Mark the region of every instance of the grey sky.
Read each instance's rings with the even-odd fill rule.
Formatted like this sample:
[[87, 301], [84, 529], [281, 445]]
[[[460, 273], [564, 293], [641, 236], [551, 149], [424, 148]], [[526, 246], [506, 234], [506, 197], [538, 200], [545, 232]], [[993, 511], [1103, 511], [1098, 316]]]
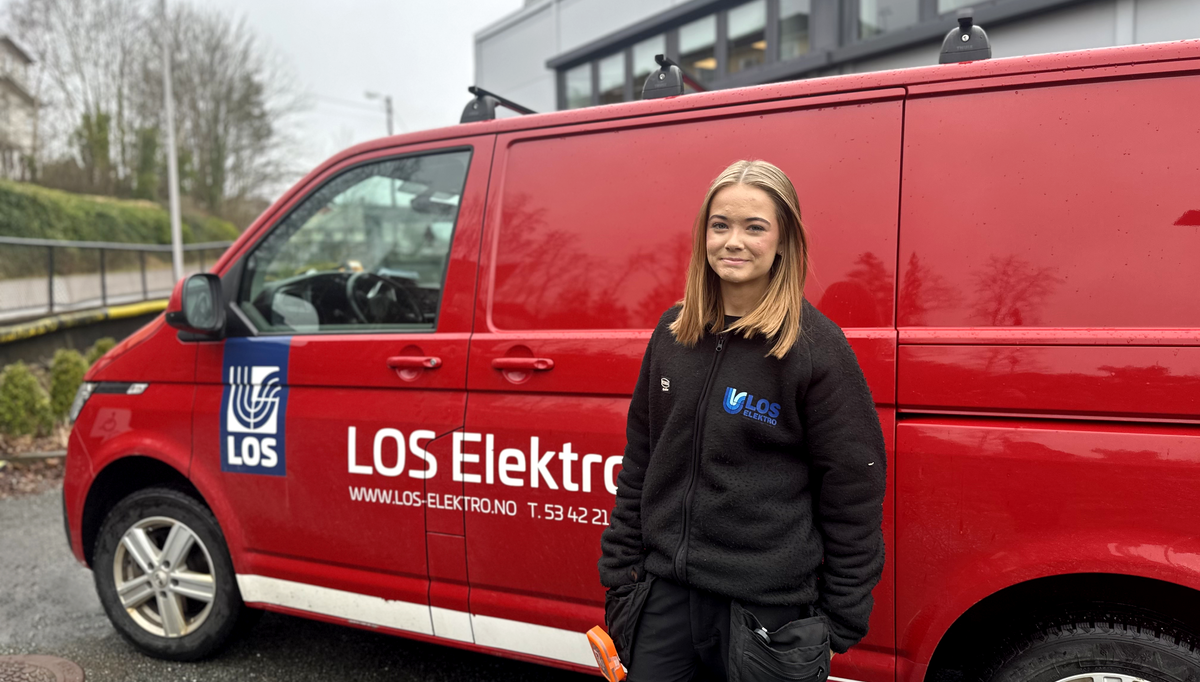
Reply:
[[[310, 95], [311, 107], [294, 121], [303, 141], [296, 153], [297, 166], [305, 172], [330, 155], [353, 144], [387, 134], [382, 102], [366, 100], [365, 90], [392, 95], [396, 114], [395, 127], [397, 133], [455, 124], [470, 96], [465, 89], [474, 79], [474, 32], [521, 7], [521, 0], [391, 0], [191, 0], [199, 6], [215, 7], [234, 16], [244, 16], [248, 23], [292, 69], [298, 82]], [[342, 100], [359, 106], [342, 105], [333, 100]]]
[[[474, 82], [474, 32], [521, 7], [523, 0], [188, 0], [196, 6], [214, 8], [231, 17], [244, 19], [281, 63], [287, 65], [311, 105], [289, 123], [300, 142], [292, 152], [298, 174], [272, 190], [271, 199], [325, 158], [351, 145], [387, 135], [383, 102], [366, 100], [366, 90], [393, 96], [396, 133], [455, 124], [470, 97], [466, 88]], [[0, 0], [2, 10], [9, 0]]]

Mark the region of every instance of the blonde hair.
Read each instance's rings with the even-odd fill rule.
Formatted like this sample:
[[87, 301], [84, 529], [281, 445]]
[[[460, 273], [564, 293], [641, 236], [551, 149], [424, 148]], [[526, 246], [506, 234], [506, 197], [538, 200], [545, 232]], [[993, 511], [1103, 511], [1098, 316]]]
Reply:
[[684, 298], [679, 303], [683, 308], [669, 327], [678, 342], [693, 348], [707, 331], [720, 331], [724, 326], [724, 310], [720, 292], [720, 279], [708, 263], [706, 243], [708, 218], [714, 196], [724, 188], [741, 184], [762, 190], [770, 197], [775, 207], [780, 231], [780, 251], [770, 269], [768, 288], [755, 309], [731, 325], [728, 330], [741, 333], [748, 338], [761, 334], [775, 342], [768, 355], [782, 359], [800, 337], [804, 286], [808, 269], [808, 236], [801, 219], [798, 197], [790, 180], [778, 167], [762, 160], [742, 160], [732, 164], [719, 174], [708, 190], [694, 224], [692, 256], [687, 272]]

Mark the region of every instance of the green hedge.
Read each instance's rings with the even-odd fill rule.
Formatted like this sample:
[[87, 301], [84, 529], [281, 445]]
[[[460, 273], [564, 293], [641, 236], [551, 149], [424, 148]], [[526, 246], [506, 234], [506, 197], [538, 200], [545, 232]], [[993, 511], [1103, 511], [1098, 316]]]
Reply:
[[54, 420], [48, 396], [29, 367], [22, 362], [17, 362], [5, 367], [0, 376], [0, 432], [13, 436], [30, 435], [47, 435], [53, 427]]
[[[168, 211], [153, 202], [74, 194], [23, 183], [0, 180], [0, 236], [66, 240], [169, 244], [170, 228]], [[41, 276], [45, 274], [45, 251], [36, 247], [5, 246], [0, 252], [0, 277]], [[232, 223], [204, 214], [184, 215], [182, 230], [184, 243], [235, 240], [240, 233]], [[94, 272], [98, 265], [96, 250], [60, 249], [56, 253], [56, 273]], [[135, 256], [114, 252], [108, 267], [115, 269], [136, 267]], [[170, 254], [163, 254], [162, 258], [169, 262]], [[209, 254], [209, 263], [216, 254]]]
[[[40, 365], [31, 367], [20, 361], [4, 367], [0, 374], [0, 434], [13, 436], [50, 434], [55, 423], [64, 422], [86, 370], [117, 343], [114, 338], [105, 337], [98, 340], [83, 354], [71, 349], [59, 349], [54, 355], [49, 367], [49, 377]], [[50, 385], [48, 394], [44, 383]]]
[[83, 355], [73, 349], [60, 349], [54, 353], [50, 368], [50, 406], [53, 417], [57, 420], [66, 418], [77, 391], [89, 366]]
[[[69, 240], [168, 244], [170, 240], [170, 225], [168, 211], [154, 202], [74, 194], [29, 184], [0, 180], [0, 236]], [[235, 240], [240, 233], [233, 224], [215, 217], [199, 214], [184, 214], [182, 227], [184, 243]]]

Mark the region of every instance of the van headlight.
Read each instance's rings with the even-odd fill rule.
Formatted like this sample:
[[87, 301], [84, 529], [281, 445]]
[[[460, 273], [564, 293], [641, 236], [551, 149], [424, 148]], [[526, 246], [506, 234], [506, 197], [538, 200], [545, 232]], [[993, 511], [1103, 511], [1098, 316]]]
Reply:
[[73, 425], [87, 401], [95, 389], [98, 384], [91, 382], [83, 382], [79, 387], [73, 401], [68, 414], [69, 423]]

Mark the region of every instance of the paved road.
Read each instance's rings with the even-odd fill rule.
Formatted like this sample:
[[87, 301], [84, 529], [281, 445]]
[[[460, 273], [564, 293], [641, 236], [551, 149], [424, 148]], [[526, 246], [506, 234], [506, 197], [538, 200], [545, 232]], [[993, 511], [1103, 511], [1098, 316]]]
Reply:
[[58, 490], [20, 499], [0, 500], [0, 655], [43, 654], [72, 659], [84, 669], [89, 682], [116, 680], [149, 682], [261, 680], [266, 681], [433, 681], [519, 681], [594, 682], [596, 678], [368, 632], [268, 613], [246, 637], [212, 660], [190, 664], [170, 663], [145, 657], [128, 646], [110, 626], [95, 595], [91, 572], [79, 566], [66, 547], [61, 520]]

